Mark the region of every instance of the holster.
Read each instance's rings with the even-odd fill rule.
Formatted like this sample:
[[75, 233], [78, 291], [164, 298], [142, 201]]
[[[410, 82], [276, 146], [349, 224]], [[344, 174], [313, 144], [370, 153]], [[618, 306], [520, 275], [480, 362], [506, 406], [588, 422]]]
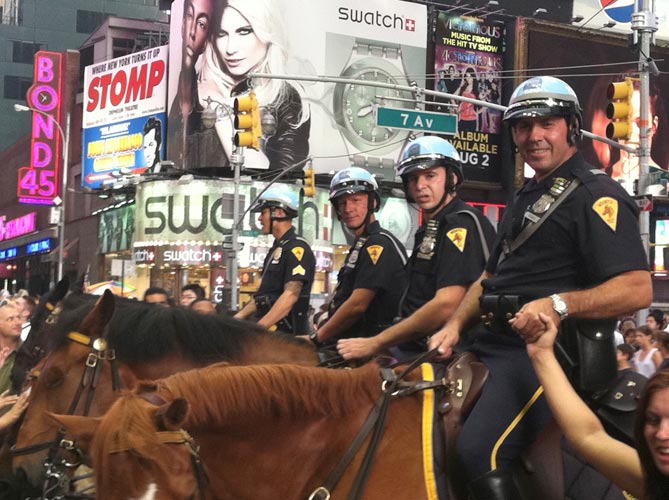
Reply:
[[597, 399], [594, 410], [611, 436], [626, 443], [634, 447], [634, 425], [639, 398], [647, 380], [644, 376], [632, 370], [629, 370], [621, 373], [612, 388]]
[[267, 314], [271, 308], [273, 304], [273, 302], [269, 296], [263, 295], [255, 295], [254, 299], [256, 307], [256, 313], [259, 318]]
[[480, 308], [482, 312], [481, 321], [488, 329], [494, 332], [509, 335], [517, 335], [508, 322], [520, 309], [524, 303], [521, 297], [517, 295], [511, 295], [483, 294], [480, 298]]
[[614, 340], [615, 319], [593, 320], [568, 318], [562, 322], [556, 345], [556, 355], [565, 372], [577, 391], [588, 397], [595, 396], [610, 387], [617, 375], [617, 365]]

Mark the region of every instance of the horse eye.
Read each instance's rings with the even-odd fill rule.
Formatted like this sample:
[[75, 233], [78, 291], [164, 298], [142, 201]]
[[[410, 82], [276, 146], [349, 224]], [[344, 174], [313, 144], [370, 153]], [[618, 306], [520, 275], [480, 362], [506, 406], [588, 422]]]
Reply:
[[46, 387], [50, 389], [56, 388], [62, 384], [64, 380], [64, 375], [62, 370], [54, 367], [47, 370], [43, 375], [45, 382]]

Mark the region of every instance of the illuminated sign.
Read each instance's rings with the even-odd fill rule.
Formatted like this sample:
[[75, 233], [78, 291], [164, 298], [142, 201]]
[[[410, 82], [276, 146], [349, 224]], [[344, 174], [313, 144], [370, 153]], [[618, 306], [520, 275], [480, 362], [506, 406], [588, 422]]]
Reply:
[[65, 138], [61, 137], [58, 125], [61, 117], [63, 92], [62, 69], [63, 54], [54, 52], [40, 51], [35, 54], [34, 65], [34, 82], [28, 91], [26, 98], [29, 107], [44, 113], [33, 112], [30, 166], [25, 166], [19, 169], [17, 193], [19, 203], [32, 204], [52, 205], [54, 198], [60, 195], [60, 178], [62, 166], [61, 146]]
[[0, 241], [12, 239], [35, 231], [36, 217], [36, 212], [32, 212], [28, 214], [8, 221], [7, 222], [5, 216], [0, 216]]
[[17, 257], [18, 253], [18, 247], [13, 247], [9, 248], [0, 250], [0, 261], [5, 260], [11, 259]]
[[82, 144], [82, 186], [95, 189], [114, 184], [117, 180], [113, 175], [121, 169], [139, 174], [148, 169], [156, 169], [160, 161], [165, 158], [167, 78], [168, 46], [149, 49], [87, 66], [84, 73], [84, 98], [82, 122], [83, 133]]
[[47, 252], [52, 250], [52, 242], [55, 241], [51, 238], [45, 238], [47, 239], [40, 240], [30, 243], [26, 245], [26, 254], [30, 255], [40, 253]]

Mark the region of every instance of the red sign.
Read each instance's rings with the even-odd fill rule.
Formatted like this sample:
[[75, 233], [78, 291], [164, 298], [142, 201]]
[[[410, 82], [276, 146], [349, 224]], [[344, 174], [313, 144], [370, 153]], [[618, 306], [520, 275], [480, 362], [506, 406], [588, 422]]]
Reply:
[[62, 145], [65, 138], [60, 136], [58, 125], [61, 121], [63, 92], [62, 66], [63, 54], [54, 52], [40, 51], [35, 54], [34, 65], [34, 82], [28, 91], [26, 98], [29, 107], [43, 113], [33, 112], [31, 152], [30, 166], [26, 166], [19, 169], [17, 192], [19, 203], [32, 204], [52, 205], [54, 198], [60, 195], [60, 177], [62, 173]]
[[31, 212], [23, 216], [13, 219], [7, 221], [5, 216], [0, 216], [0, 241], [12, 239], [35, 231], [36, 227], [36, 212]]

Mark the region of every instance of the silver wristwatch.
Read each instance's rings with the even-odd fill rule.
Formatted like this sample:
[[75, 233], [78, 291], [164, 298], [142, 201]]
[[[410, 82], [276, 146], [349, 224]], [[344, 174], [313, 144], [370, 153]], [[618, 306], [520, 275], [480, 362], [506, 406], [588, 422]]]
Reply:
[[558, 314], [561, 321], [568, 317], [569, 313], [567, 304], [565, 300], [558, 294], [554, 294], [549, 297], [552, 301], [554, 311]]

